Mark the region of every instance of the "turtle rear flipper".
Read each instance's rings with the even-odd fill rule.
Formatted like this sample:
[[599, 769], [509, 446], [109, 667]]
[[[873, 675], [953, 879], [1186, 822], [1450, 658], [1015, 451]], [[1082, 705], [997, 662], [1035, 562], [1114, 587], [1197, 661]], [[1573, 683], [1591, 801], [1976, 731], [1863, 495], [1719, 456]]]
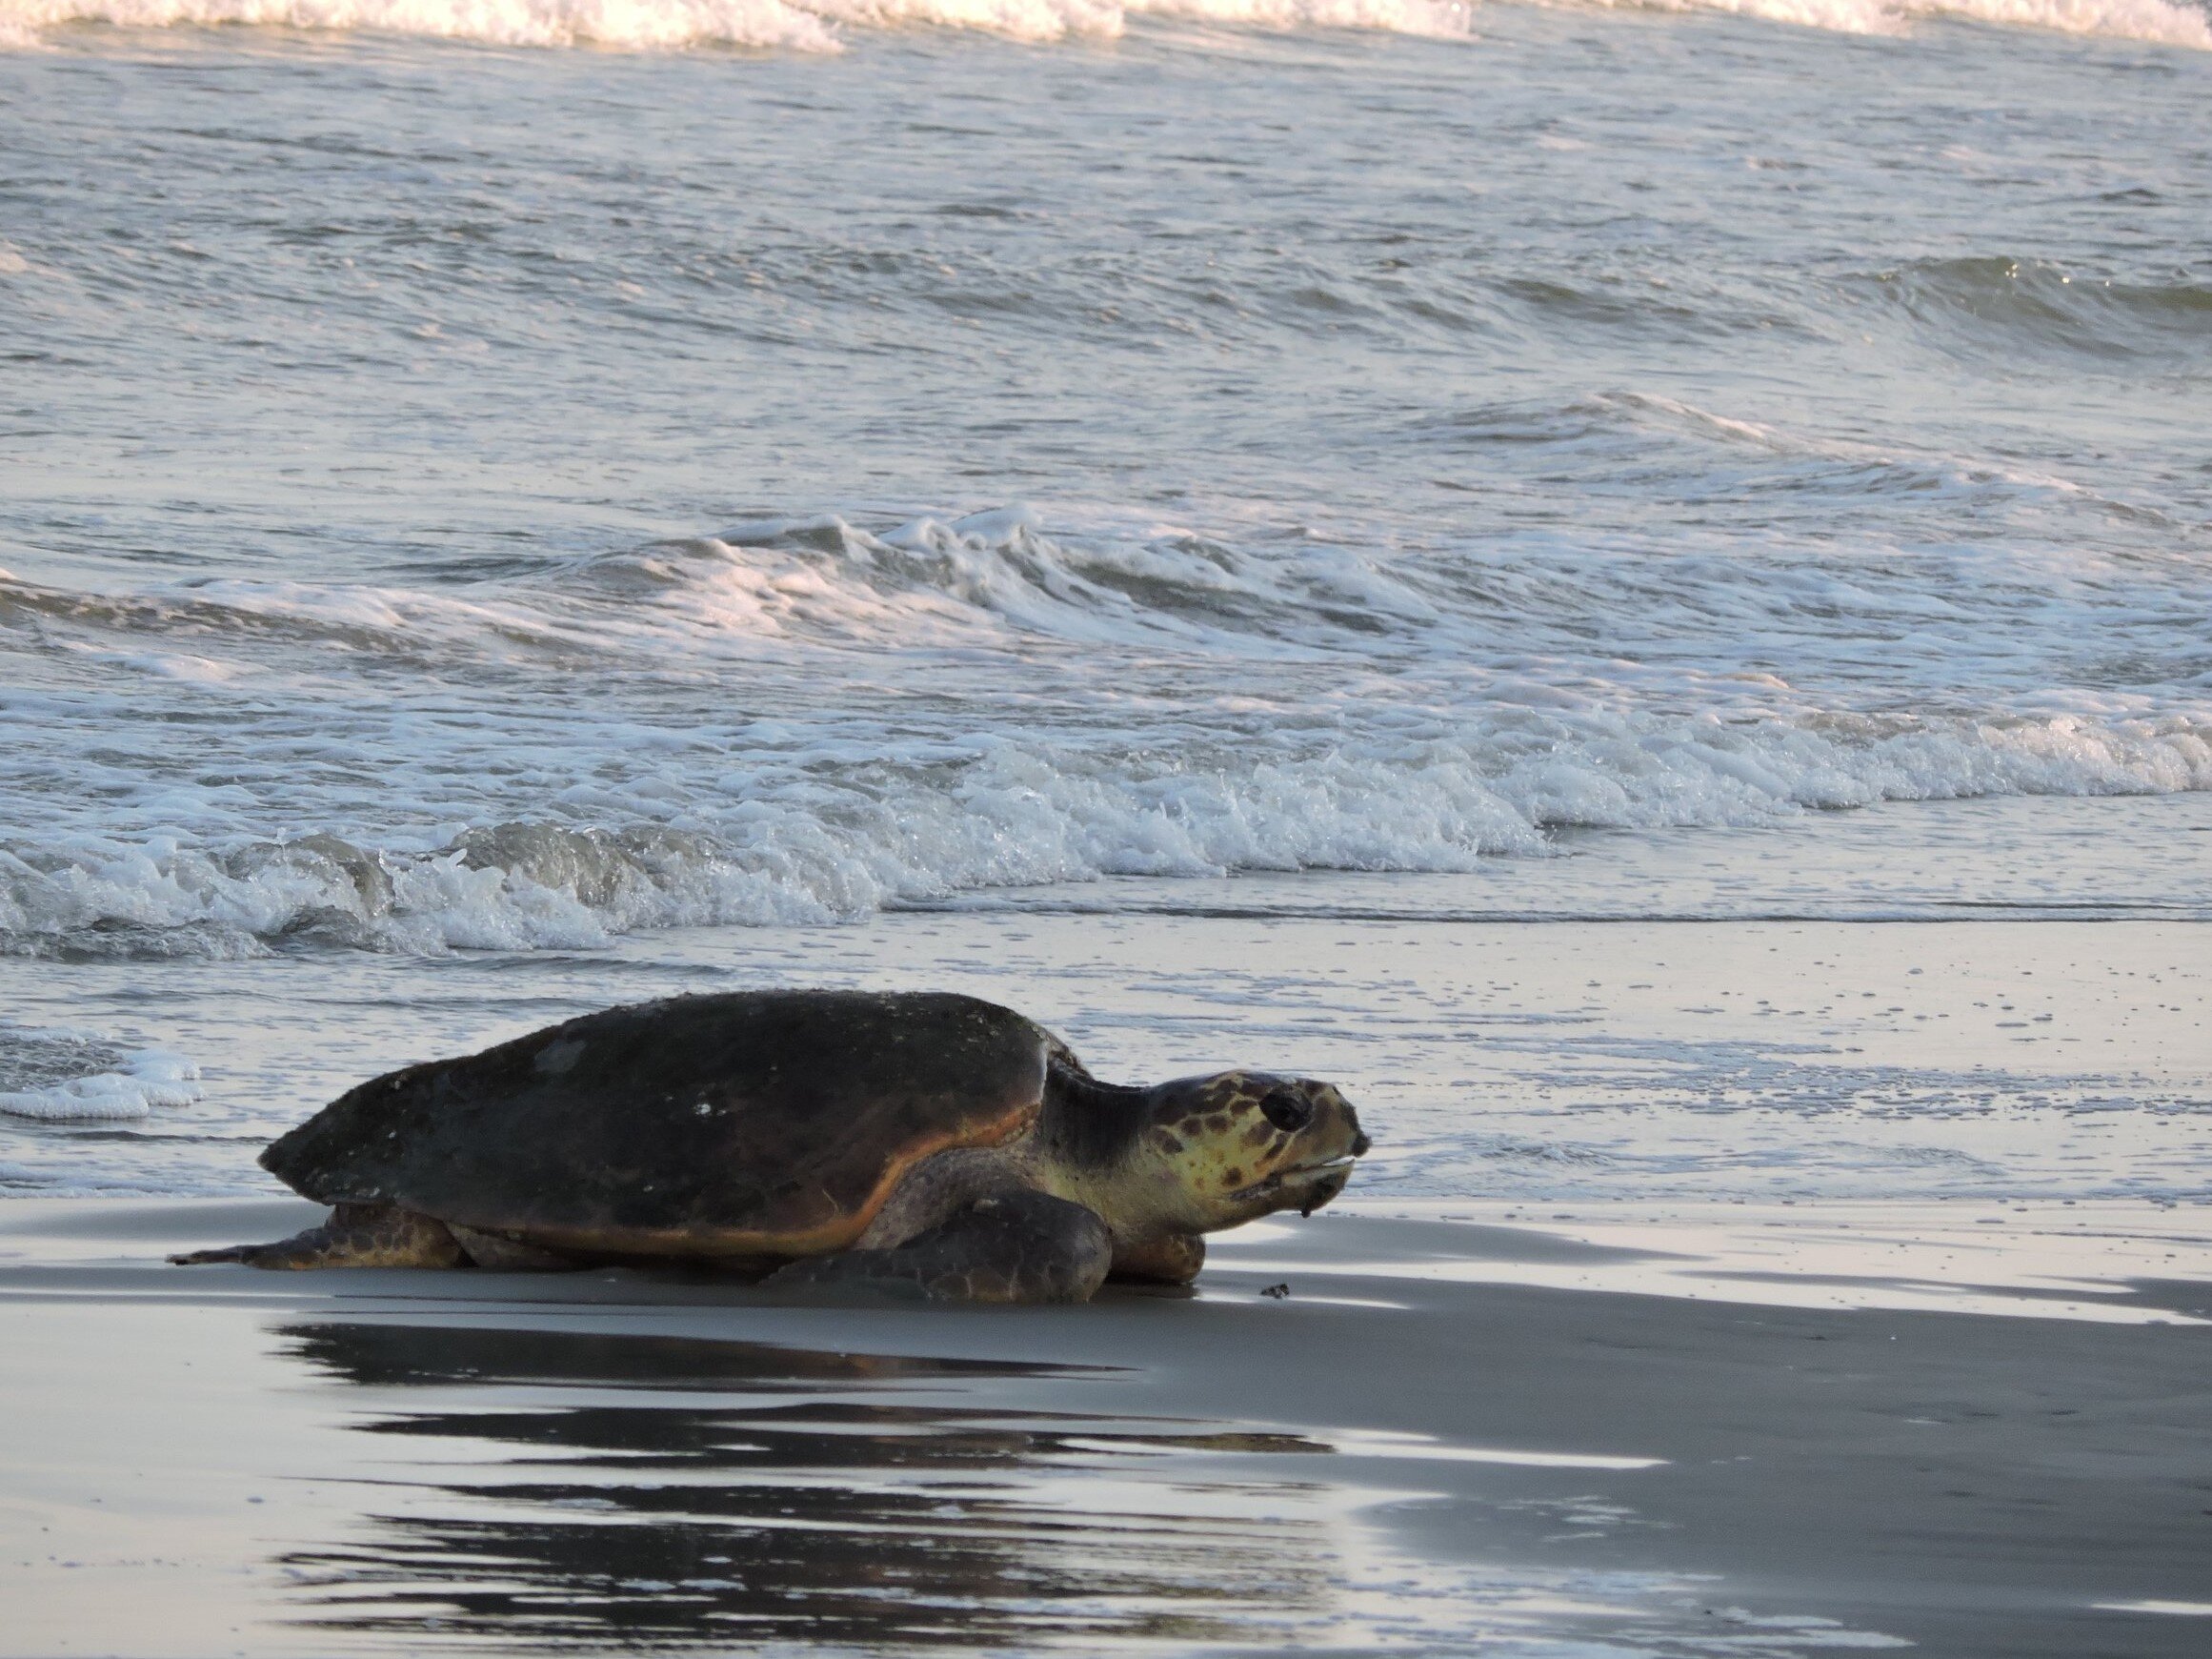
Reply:
[[1088, 1207], [1031, 1190], [1011, 1190], [960, 1206], [949, 1219], [893, 1248], [852, 1250], [792, 1264], [763, 1282], [768, 1288], [855, 1288], [915, 1292], [932, 1299], [1000, 1303], [1076, 1303], [1087, 1301], [1104, 1280], [1113, 1258], [1113, 1239], [1103, 1220]]
[[394, 1204], [341, 1204], [328, 1222], [282, 1241], [181, 1253], [168, 1258], [173, 1265], [233, 1263], [271, 1269], [292, 1269], [350, 1266], [381, 1267], [456, 1267], [470, 1261], [452, 1232], [439, 1221]]

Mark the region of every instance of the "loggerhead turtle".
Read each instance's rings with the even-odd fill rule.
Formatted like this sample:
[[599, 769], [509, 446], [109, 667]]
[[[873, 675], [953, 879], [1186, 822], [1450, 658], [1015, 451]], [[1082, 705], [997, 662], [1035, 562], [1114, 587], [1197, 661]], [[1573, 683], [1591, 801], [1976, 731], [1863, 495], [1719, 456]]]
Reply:
[[958, 994], [777, 990], [694, 996], [608, 1009], [468, 1056], [403, 1068], [357, 1086], [265, 1149], [259, 1162], [306, 1197], [335, 1206], [332, 1219], [289, 1240], [177, 1255], [178, 1264], [230, 1262], [268, 1267], [478, 1265], [505, 1269], [678, 1260], [705, 1263], [790, 1285], [883, 1284], [936, 1297], [998, 1302], [1082, 1302], [1108, 1277], [1187, 1284], [1203, 1264], [1202, 1234], [1291, 1207], [1308, 1213], [1336, 1197], [1370, 1143], [1346, 1099], [1331, 1084], [1241, 1070], [1135, 1088], [1099, 1082], [1052, 1033], [1009, 1009]]

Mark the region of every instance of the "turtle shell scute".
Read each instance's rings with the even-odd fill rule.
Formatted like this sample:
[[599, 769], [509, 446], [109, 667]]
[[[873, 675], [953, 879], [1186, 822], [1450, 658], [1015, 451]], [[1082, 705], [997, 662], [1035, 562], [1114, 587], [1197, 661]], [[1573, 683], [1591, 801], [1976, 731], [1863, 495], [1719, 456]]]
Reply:
[[955, 994], [768, 991], [694, 996], [609, 1009], [465, 1057], [407, 1067], [356, 1087], [267, 1149], [262, 1163], [305, 1195], [322, 1202], [391, 1202], [466, 1226], [553, 1246], [618, 1255], [809, 1254], [851, 1244], [909, 1166], [938, 1150], [1002, 1143], [1035, 1121], [1057, 1039], [1012, 1010]]

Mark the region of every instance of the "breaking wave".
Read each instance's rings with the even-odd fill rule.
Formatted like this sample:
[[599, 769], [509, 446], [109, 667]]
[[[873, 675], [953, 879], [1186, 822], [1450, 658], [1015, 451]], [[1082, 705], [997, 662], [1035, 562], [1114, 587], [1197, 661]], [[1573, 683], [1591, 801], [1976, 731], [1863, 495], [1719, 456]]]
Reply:
[[[645, 927], [835, 921], [975, 891], [1121, 877], [1204, 878], [1243, 871], [1473, 872], [1490, 858], [1545, 856], [1557, 829], [1748, 825], [1884, 801], [2212, 790], [2212, 660], [2180, 617], [2202, 575], [2194, 559], [2054, 557], [1970, 544], [1937, 554], [1591, 548], [1566, 536], [1364, 551], [1301, 534], [1228, 542], [1180, 529], [1051, 535], [1024, 510], [869, 529], [835, 516], [740, 523], [716, 536], [416, 587], [231, 577], [154, 580], [102, 593], [0, 577], [0, 637], [20, 672], [1, 699], [0, 797], [22, 806], [0, 830], [0, 951], [67, 956], [255, 955], [283, 941], [400, 951], [584, 947]], [[1899, 457], [1829, 452], [1664, 399], [1596, 400], [1573, 420], [1631, 419], [1774, 469], [1802, 464], [1877, 490]], [[1900, 488], [2071, 501], [2062, 480], [1914, 464]], [[1460, 439], [1530, 414], [1488, 411], [1451, 426]]]
[[[850, 30], [923, 26], [978, 30], [1028, 42], [1120, 37], [1133, 15], [1270, 29], [1361, 29], [1427, 36], [1468, 34], [1478, 8], [1456, 0], [0, 0], [0, 47], [32, 45], [45, 31], [78, 23], [131, 28], [241, 26], [383, 32], [541, 48], [585, 47], [645, 51], [708, 47], [825, 52], [839, 51]], [[1918, 20], [1946, 18], [2212, 50], [2212, 18], [2182, 0], [1576, 0], [1607, 9], [1726, 12], [1845, 33], [1898, 33]]]
[[2185, 0], [1579, 0], [1611, 9], [1726, 12], [1808, 28], [1856, 34], [1893, 34], [1902, 32], [1918, 20], [1953, 20], [2148, 42], [2212, 51], [2212, 18]]
[[2106, 359], [2203, 360], [2212, 349], [2212, 285], [2202, 281], [2129, 282], [2075, 274], [2048, 261], [1985, 256], [1916, 261], [1847, 283], [1848, 288], [1876, 294], [1929, 327], [1931, 338], [1948, 352], [1992, 354], [2018, 351], [2023, 341], [2034, 349], [2053, 348]]
[[1176, 0], [1126, 6], [1115, 0], [0, 0], [0, 44], [27, 44], [43, 30], [76, 22], [130, 28], [235, 25], [387, 32], [531, 47], [590, 47], [632, 51], [665, 51], [702, 47], [835, 52], [848, 30], [921, 26], [973, 30], [1028, 42], [1120, 36], [1128, 13], [1146, 11], [1256, 27], [1372, 29], [1421, 34], [1464, 32], [1466, 8], [1440, 0]]
[[[1083, 880], [1103, 876], [1203, 877], [1247, 870], [1470, 871], [1490, 856], [1545, 854], [1548, 828], [1742, 825], [1815, 810], [1999, 794], [2122, 794], [2212, 789], [2212, 727], [2181, 722], [1830, 720], [1825, 727], [1512, 712], [1475, 721], [1458, 739], [1414, 738], [1259, 762], [1049, 753], [1005, 741], [950, 765], [863, 764], [763, 787], [677, 773], [635, 777], [630, 808], [659, 818], [616, 828], [553, 819], [481, 824], [430, 848], [409, 835], [380, 845], [325, 831], [286, 840], [156, 836], [137, 841], [83, 836], [61, 845], [0, 849], [0, 942], [12, 951], [78, 956], [253, 955], [277, 940], [410, 951], [596, 946], [615, 934], [655, 926], [832, 921], [976, 889]], [[571, 806], [607, 816], [620, 791], [600, 788]]]

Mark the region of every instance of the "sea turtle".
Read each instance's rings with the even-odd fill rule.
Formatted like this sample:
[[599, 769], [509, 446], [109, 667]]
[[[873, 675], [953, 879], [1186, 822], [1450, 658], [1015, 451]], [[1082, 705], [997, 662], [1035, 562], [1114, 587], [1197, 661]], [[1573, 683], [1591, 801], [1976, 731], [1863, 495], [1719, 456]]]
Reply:
[[335, 1206], [331, 1221], [285, 1241], [181, 1254], [172, 1261], [296, 1267], [356, 1265], [535, 1268], [682, 1259], [802, 1286], [873, 1283], [937, 1297], [999, 1302], [1082, 1302], [1108, 1277], [1187, 1284], [1203, 1263], [1202, 1234], [1291, 1207], [1308, 1213], [1336, 1197], [1370, 1143], [1345, 1097], [1328, 1083], [1240, 1070], [1134, 1088], [1096, 1081], [1056, 1036], [1010, 1009], [956, 994], [776, 990], [691, 996], [606, 1009], [462, 1058], [413, 1065], [360, 1084], [265, 1149], [260, 1163], [306, 1197]]

